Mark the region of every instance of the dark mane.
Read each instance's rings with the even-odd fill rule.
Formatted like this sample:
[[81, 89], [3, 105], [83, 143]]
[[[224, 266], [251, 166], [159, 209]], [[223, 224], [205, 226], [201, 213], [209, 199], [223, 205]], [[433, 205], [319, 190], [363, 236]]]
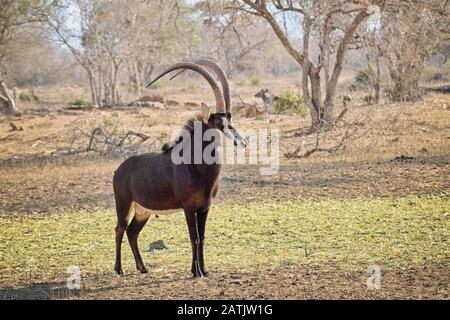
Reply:
[[[202, 113], [198, 113], [189, 118], [185, 123], [182, 128], [183, 129], [188, 131], [191, 135], [194, 133], [194, 128], [196, 120], [197, 121], [203, 121]], [[162, 150], [163, 152], [167, 152], [171, 150], [176, 145], [182, 141], [179, 136], [174, 140], [170, 141], [166, 143], [162, 146]]]

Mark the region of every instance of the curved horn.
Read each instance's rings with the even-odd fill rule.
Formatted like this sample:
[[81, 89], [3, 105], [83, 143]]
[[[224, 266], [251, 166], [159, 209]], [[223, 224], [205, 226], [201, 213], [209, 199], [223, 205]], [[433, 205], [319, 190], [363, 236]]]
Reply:
[[209, 59], [198, 59], [200, 60], [195, 60], [194, 62], [207, 68], [213, 71], [218, 77], [221, 84], [225, 102], [226, 112], [231, 112], [231, 102], [230, 87], [228, 79], [226, 74], [222, 68], [214, 61]]
[[[207, 68], [213, 72], [217, 75], [221, 84], [224, 97], [225, 101], [226, 112], [231, 112], [231, 102], [230, 87], [228, 79], [226, 74], [222, 68], [214, 61], [210, 59], [197, 59], [192, 62]], [[176, 77], [184, 71], [184, 69], [178, 73], [169, 79], [172, 79]]]
[[173, 65], [169, 67], [155, 78], [152, 82], [147, 85], [147, 88], [162, 77], [171, 72], [175, 70], [188, 69], [194, 71], [198, 73], [207, 80], [213, 91], [215, 97], [216, 103], [216, 112], [225, 112], [225, 101], [222, 92], [216, 82], [213, 76], [203, 67], [195, 63], [189, 62], [182, 62]]

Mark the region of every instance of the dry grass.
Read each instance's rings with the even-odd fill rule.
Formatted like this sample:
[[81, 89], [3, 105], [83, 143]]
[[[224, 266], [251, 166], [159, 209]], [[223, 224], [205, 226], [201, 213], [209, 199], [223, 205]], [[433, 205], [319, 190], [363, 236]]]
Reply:
[[[331, 155], [320, 153], [306, 160], [286, 159], [282, 157], [282, 163], [318, 163], [340, 161], [386, 160], [403, 154], [410, 156], [432, 156], [448, 154], [450, 147], [450, 108], [450, 98], [445, 95], [428, 95], [423, 102], [400, 104], [389, 104], [377, 106], [358, 106], [357, 101], [351, 107], [345, 118], [346, 123], [357, 128], [356, 140], [348, 142], [343, 150]], [[0, 118], [0, 159], [7, 159], [15, 155], [31, 155], [35, 154], [48, 155], [55, 151], [67, 150], [70, 144], [70, 138], [74, 127], [90, 130], [95, 122], [108, 121], [125, 130], [141, 131], [150, 136], [156, 138], [164, 134], [169, 138], [196, 109], [181, 107], [175, 107], [164, 110], [153, 110], [146, 108], [130, 108], [94, 111], [90, 112], [64, 111], [57, 107], [42, 113], [30, 112], [19, 118]], [[315, 143], [316, 135], [296, 136], [295, 132], [301, 132], [309, 127], [309, 118], [296, 115], [265, 115], [256, 119], [235, 119], [236, 127], [243, 131], [247, 129], [272, 128], [280, 130], [282, 137], [280, 145], [280, 154], [285, 154], [303, 143], [306, 150], [312, 148]], [[210, 101], [211, 97], [200, 89], [188, 91], [180, 87], [175, 87], [166, 97], [180, 101]], [[330, 147], [337, 143], [349, 126], [341, 124], [338, 129], [323, 135], [321, 142], [323, 147]], [[255, 88], [237, 87], [235, 91], [247, 101], [258, 100], [252, 96]], [[24, 131], [10, 132], [9, 121], [24, 128]], [[281, 86], [281, 82], [275, 82], [271, 84], [276, 87]], [[338, 98], [336, 112], [339, 112], [340, 103]], [[285, 91], [291, 87], [282, 87]]]
[[[413, 197], [380, 199], [363, 198], [346, 201], [330, 200], [317, 202], [255, 203], [214, 206], [208, 225], [207, 244], [206, 252], [208, 265], [211, 271], [243, 274], [275, 269], [295, 275], [296, 271], [292, 266], [332, 266], [338, 272], [357, 272], [365, 269], [370, 265], [378, 265], [385, 272], [443, 265], [449, 262], [448, 244], [450, 228], [448, 208], [450, 204], [448, 196]], [[114, 246], [113, 235], [115, 216], [112, 210], [93, 212], [65, 212], [46, 217], [0, 218], [0, 251], [3, 255], [0, 261], [1, 283], [2, 288], [28, 281], [30, 276], [36, 280], [64, 281], [65, 270], [72, 265], [79, 266], [84, 275], [101, 279], [112, 270]], [[150, 242], [161, 239], [166, 243], [168, 249], [154, 253], [144, 253], [144, 258], [150, 266], [152, 277], [156, 278], [185, 271], [187, 277], [190, 264], [190, 248], [183, 214], [152, 219], [140, 238], [141, 247], [144, 251]], [[135, 273], [134, 262], [129, 247], [124, 245], [124, 268], [126, 273]]]

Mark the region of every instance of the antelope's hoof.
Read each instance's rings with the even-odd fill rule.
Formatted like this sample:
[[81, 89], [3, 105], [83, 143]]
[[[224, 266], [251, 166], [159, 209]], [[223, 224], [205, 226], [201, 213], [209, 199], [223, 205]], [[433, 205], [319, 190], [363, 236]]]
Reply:
[[146, 274], [148, 273], [148, 269], [144, 266], [140, 267], [137, 267], [137, 268], [140, 272], [142, 274]]
[[193, 278], [201, 278], [206, 277], [210, 274], [207, 272], [193, 272]]
[[115, 271], [117, 275], [124, 276], [123, 270], [120, 268], [115, 268]]

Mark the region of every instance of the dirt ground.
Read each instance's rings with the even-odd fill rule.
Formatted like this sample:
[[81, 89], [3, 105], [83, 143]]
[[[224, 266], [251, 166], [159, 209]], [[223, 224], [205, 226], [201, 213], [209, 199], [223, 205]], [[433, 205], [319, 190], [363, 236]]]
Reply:
[[[314, 146], [316, 136], [304, 134], [309, 119], [290, 114], [272, 114], [250, 119], [235, 119], [235, 128], [277, 128], [281, 131], [280, 149], [281, 156], [279, 173], [273, 176], [260, 176], [258, 165], [225, 166], [217, 203], [240, 203], [269, 200], [276, 202], [364, 197], [400, 197], [410, 195], [448, 195], [450, 166], [450, 97], [443, 95], [429, 95], [423, 102], [398, 105], [362, 106], [355, 101], [345, 118], [346, 122], [333, 132], [323, 134], [324, 145], [333, 145], [346, 130], [346, 125], [359, 126], [358, 136], [348, 142], [345, 148], [334, 154], [320, 153], [305, 159], [288, 159], [282, 155], [302, 144], [307, 148]], [[113, 208], [114, 204], [111, 182], [112, 174], [123, 159], [87, 154], [60, 157], [51, 155], [67, 149], [73, 128], [92, 128], [92, 122], [111, 119], [125, 128], [141, 131], [155, 138], [165, 134], [168, 138], [196, 108], [173, 107], [162, 110], [126, 107], [114, 109], [87, 111], [67, 111], [57, 101], [36, 106], [27, 106], [21, 117], [0, 117], [0, 215], [13, 219], [20, 216], [49, 215], [84, 209]], [[383, 291], [368, 291], [365, 282], [367, 270], [347, 272], [325, 265], [298, 265], [258, 271], [246, 271], [236, 274], [220, 269], [206, 279], [192, 280], [184, 273], [157, 274], [151, 273], [147, 276], [132, 274], [120, 279], [110, 273], [87, 275], [81, 296], [63, 289], [57, 277], [32, 279], [27, 283], [20, 282], [0, 288], [0, 298], [34, 298], [157, 299], [161, 298], [260, 299], [373, 299], [387, 298], [448, 299], [449, 265], [434, 264], [417, 267], [390, 269], [383, 274]], [[236, 95], [254, 101], [251, 93], [256, 88], [242, 87]], [[186, 101], [194, 98], [180, 89], [170, 97]], [[11, 131], [11, 122], [23, 130]], [[163, 142], [163, 138], [152, 149], [158, 149]]]
[[[406, 162], [398, 161], [388, 161], [310, 165], [300, 168], [296, 165], [282, 165], [277, 176], [259, 176], [259, 166], [251, 165], [234, 167], [229, 165], [224, 169], [221, 186], [217, 202], [223, 201], [236, 203], [250, 201], [262, 201], [317, 200], [331, 198], [405, 196], [411, 194], [442, 194], [450, 191], [449, 176], [450, 155], [430, 158], [424, 158]], [[24, 164], [0, 168], [2, 179], [2, 192], [0, 193], [3, 215], [47, 214], [60, 211], [87, 209], [100, 207], [111, 208], [115, 206], [111, 184], [112, 174], [121, 161], [115, 160], [81, 159], [77, 160], [71, 159], [67, 163]]]
[[[83, 276], [83, 285], [81, 291], [66, 289], [66, 282], [56, 281], [31, 280], [26, 284], [18, 284], [13, 288], [0, 288], [0, 299], [127, 299], [131, 300], [156, 299], [237, 299], [241, 300], [256, 299], [328, 299], [332, 300], [339, 299], [449, 299], [448, 290], [450, 279], [447, 265], [424, 266], [423, 268], [390, 270], [382, 272], [381, 277], [382, 290], [368, 290], [366, 285], [368, 274], [366, 270], [356, 271], [344, 271], [325, 265], [295, 265], [288, 268], [261, 270], [257, 272], [236, 272], [216, 271], [207, 278], [193, 279], [186, 273], [159, 273], [144, 275], [135, 273], [122, 278], [109, 273]], [[64, 275], [58, 279], [64, 279]]]
[[[281, 130], [280, 147], [280, 168], [277, 174], [269, 176], [259, 175], [260, 165], [225, 165], [219, 201], [241, 201], [270, 199], [276, 201], [367, 196], [402, 196], [410, 194], [433, 194], [449, 192], [450, 135], [449, 98], [444, 95], [426, 97], [425, 102], [401, 105], [383, 105], [374, 110], [374, 106], [358, 106], [351, 109], [346, 117], [347, 121], [362, 121], [360, 116], [369, 114], [370, 118], [364, 118], [360, 135], [356, 140], [349, 141], [344, 149], [334, 154], [318, 153], [306, 159], [288, 159], [282, 155], [303, 143], [305, 149], [312, 148], [315, 143], [315, 135], [301, 135], [308, 122], [307, 118], [290, 115], [271, 114], [249, 119], [235, 118], [235, 127], [244, 130], [248, 128], [275, 128]], [[73, 111], [69, 114], [53, 111], [37, 114], [28, 109], [23, 117], [0, 119], [0, 162], [1, 187], [0, 200], [4, 215], [19, 215], [98, 207], [113, 207], [113, 199], [111, 181], [113, 173], [124, 157], [101, 157], [92, 153], [69, 156], [53, 156], [52, 152], [68, 149], [72, 131], [75, 127], [90, 128], [92, 122], [111, 118], [127, 128], [141, 131], [153, 138], [166, 136], [149, 149], [157, 151], [196, 109], [184, 109], [152, 110], [148, 108], [121, 108], [117, 110]], [[346, 128], [337, 128], [336, 132], [324, 134], [324, 144], [334, 144]], [[10, 132], [10, 121], [24, 130]]]

